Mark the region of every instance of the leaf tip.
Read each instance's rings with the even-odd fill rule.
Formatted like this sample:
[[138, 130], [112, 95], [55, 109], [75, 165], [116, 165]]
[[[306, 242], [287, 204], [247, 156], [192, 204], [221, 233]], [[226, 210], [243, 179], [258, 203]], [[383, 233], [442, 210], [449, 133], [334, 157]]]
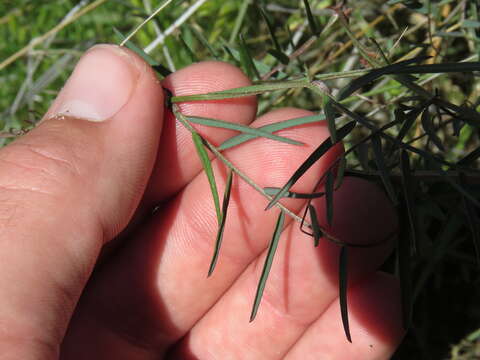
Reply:
[[207, 278], [210, 278], [213, 273], [215, 266], [214, 264], [211, 264], [207, 275]]
[[272, 200], [265, 208], [264, 211], [266, 211], [272, 208], [276, 202], [277, 201], [273, 201], [276, 199]]

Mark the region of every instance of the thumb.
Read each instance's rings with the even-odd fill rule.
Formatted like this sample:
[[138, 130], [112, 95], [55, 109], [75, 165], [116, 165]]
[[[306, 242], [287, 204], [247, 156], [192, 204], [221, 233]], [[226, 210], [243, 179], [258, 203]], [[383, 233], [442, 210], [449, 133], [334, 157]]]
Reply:
[[0, 297], [0, 359], [52, 359], [58, 357], [58, 348], [75, 305], [92, 270], [102, 245], [125, 227], [139, 203], [155, 160], [163, 119], [163, 95], [161, 87], [150, 67], [134, 54], [118, 46], [100, 45], [89, 50], [82, 58], [56, 100], [39, 126], [0, 151]]

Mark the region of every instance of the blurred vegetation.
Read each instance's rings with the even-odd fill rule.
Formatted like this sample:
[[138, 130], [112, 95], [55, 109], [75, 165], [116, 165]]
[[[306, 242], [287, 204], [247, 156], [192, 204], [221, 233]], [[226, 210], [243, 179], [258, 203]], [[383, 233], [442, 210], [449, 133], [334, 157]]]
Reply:
[[[478, 71], [415, 75], [414, 81], [436, 98], [459, 107], [459, 111], [446, 110], [425, 101], [390, 77], [383, 77], [344, 100], [342, 104], [379, 127], [394, 119], [417, 111], [403, 141], [445, 161], [440, 170], [431, 158], [411, 154], [413, 207], [406, 201], [399, 160], [392, 155], [397, 149], [382, 145], [387, 168], [394, 191], [401, 198], [398, 207], [405, 228], [409, 228], [411, 212], [415, 213], [413, 230], [402, 235], [411, 238], [415, 232], [416, 249], [411, 246], [406, 249], [412, 281], [408, 300], [413, 304], [412, 322], [408, 334], [393, 359], [480, 359], [480, 286], [479, 266], [474, 242], [479, 242], [478, 208], [475, 203], [479, 196], [478, 178], [479, 136], [477, 115], [480, 105]], [[315, 80], [320, 74], [370, 69], [366, 56], [384, 65], [420, 55], [431, 56], [423, 63], [447, 63], [479, 60], [480, 0], [402, 1], [359, 0], [346, 2], [343, 7], [333, 0], [309, 1], [316, 26], [308, 21], [303, 1], [192, 0], [175, 1], [132, 37], [133, 43], [149, 52], [150, 57], [172, 71], [197, 61], [215, 58], [236, 64], [256, 80], [292, 80], [307, 76]], [[0, 3], [0, 65], [0, 145], [31, 128], [47, 109], [83, 52], [94, 43], [120, 41], [114, 29], [126, 36], [161, 3], [153, 0], [108, 0], [79, 17], [8, 64], [4, 61], [56, 26], [73, 17], [96, 1], [44, 0], [5, 0]], [[376, 161], [370, 142], [362, 141], [370, 132], [362, 128], [348, 138], [347, 147], [360, 144], [348, 159], [347, 169], [350, 174], [367, 177], [382, 185], [383, 171]], [[260, 114], [277, 107], [293, 106], [322, 112], [322, 96], [299, 87], [260, 94]], [[321, 84], [334, 94], [352, 81], [352, 76], [341, 76], [337, 79], [328, 79]], [[385, 263], [384, 270], [399, 273], [399, 264], [395, 254]], [[385, 131], [392, 136], [398, 136], [404, 122]], [[356, 35], [358, 42], [353, 44], [347, 30]], [[342, 25], [338, 14], [345, 14], [347, 23]], [[258, 6], [265, 10], [270, 29]], [[162, 42], [162, 32], [168, 32]], [[268, 75], [273, 68], [279, 71]]]

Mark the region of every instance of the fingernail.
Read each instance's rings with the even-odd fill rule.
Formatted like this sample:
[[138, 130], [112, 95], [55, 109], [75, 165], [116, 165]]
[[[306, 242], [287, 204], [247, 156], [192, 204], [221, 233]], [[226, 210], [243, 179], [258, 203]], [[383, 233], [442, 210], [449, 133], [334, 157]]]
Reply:
[[101, 122], [111, 118], [128, 102], [136, 84], [139, 74], [139, 65], [135, 57], [119, 46], [109, 45], [97, 45], [91, 49], [81, 58], [74, 71], [50, 109], [46, 118], [53, 117], [68, 116], [95, 122]]

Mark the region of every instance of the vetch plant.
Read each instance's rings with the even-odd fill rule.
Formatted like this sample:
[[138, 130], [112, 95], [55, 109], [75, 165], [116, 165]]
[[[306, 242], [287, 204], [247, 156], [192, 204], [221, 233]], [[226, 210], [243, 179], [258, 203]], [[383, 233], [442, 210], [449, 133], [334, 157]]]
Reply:
[[[435, 132], [429, 108], [434, 106], [437, 117], [448, 113], [452, 120], [472, 124], [480, 120], [480, 114], [466, 106], [459, 107], [428, 91], [417, 83], [414, 75], [456, 72], [471, 72], [480, 70], [480, 62], [429, 64], [419, 64], [429, 56], [420, 56], [391, 64], [384, 53], [382, 62], [370, 54], [351, 32], [344, 11], [338, 7], [336, 16], [351, 40], [357, 47], [363, 58], [372, 68], [343, 87], [336, 96], [332, 96], [319, 82], [342, 75], [338, 74], [321, 75], [313, 78], [309, 75], [295, 80], [260, 81], [248, 87], [197, 95], [172, 97], [168, 100], [178, 121], [190, 131], [210, 185], [218, 221], [218, 231], [208, 275], [213, 273], [220, 251], [230, 195], [233, 174], [237, 175], [270, 200], [265, 211], [277, 205], [281, 210], [269, 247], [253, 304], [250, 322], [255, 319], [280, 237], [285, 215], [300, 221], [305, 233], [313, 237], [316, 247], [321, 237], [341, 245], [339, 264], [339, 294], [342, 320], [347, 340], [352, 341], [349, 328], [347, 301], [347, 273], [348, 247], [357, 245], [347, 243], [331, 235], [318, 225], [315, 209], [310, 203], [313, 198], [322, 196], [326, 198], [328, 223], [332, 224], [335, 181], [340, 183], [347, 167], [347, 155], [360, 144], [370, 143], [379, 176], [393, 204], [398, 206], [399, 199], [391, 178], [394, 163], [400, 163], [403, 194], [408, 216], [407, 221], [410, 241], [403, 240], [398, 252], [398, 261], [403, 294], [404, 327], [408, 328], [411, 317], [411, 282], [408, 257], [410, 249], [416, 250], [416, 224], [413, 207], [412, 171], [409, 158], [410, 153], [427, 159], [435, 164], [435, 174], [445, 179], [460, 194], [469, 208], [479, 206], [480, 204], [463, 183], [453, 179], [447, 172], [453, 170], [460, 175], [467, 170], [460, 161], [456, 164], [446, 161], [442, 157], [411, 145], [403, 139], [420, 114], [422, 127], [432, 143], [441, 151], [445, 149]], [[294, 140], [275, 135], [274, 131], [324, 119], [328, 122], [330, 135], [298, 168], [281, 189], [271, 188], [263, 189], [226, 158], [221, 151], [241, 144], [256, 137], [263, 137], [295, 145], [302, 145]], [[262, 94], [266, 92], [304, 87], [324, 98], [324, 114], [271, 125], [256, 129], [219, 120], [183, 115], [176, 104], [184, 101], [214, 100]], [[379, 128], [369, 118], [350, 110], [341, 102], [385, 75], [390, 77], [414, 95], [414, 105], [404, 105], [394, 113], [396, 118]], [[342, 170], [335, 176], [333, 167], [329, 169], [316, 185], [325, 182], [324, 192], [320, 194], [296, 194], [289, 191], [308, 169], [320, 159], [331, 147], [352, 133], [357, 123], [369, 131], [368, 135], [350, 148], [334, 165], [342, 164]], [[218, 147], [210, 143], [197, 132], [191, 124], [197, 124], [239, 131], [240, 135], [229, 139]], [[220, 202], [214, 174], [210, 162], [208, 150], [230, 170], [222, 207]], [[275, 48], [268, 51], [283, 65], [288, 64], [289, 58], [283, 52], [266, 12], [260, 7], [260, 12], [266, 23]], [[301, 219], [278, 201], [285, 197], [303, 197], [309, 199], [304, 215]], [[260, 75], [244, 41], [240, 38], [242, 59], [250, 74]], [[320, 36], [308, 2], [304, 1], [312, 36]], [[146, 58], [153, 66], [155, 62], [128, 41], [134, 32], [121, 42]], [[337, 129], [338, 115], [349, 118], [350, 122]], [[397, 137], [388, 134], [386, 130], [395, 126], [402, 126]], [[305, 218], [308, 211], [310, 224]], [[377, 243], [363, 246], [377, 246]], [[158, 9], [167, 5], [168, 1]]]
[[[285, 218], [292, 217], [316, 248], [322, 240], [340, 245], [338, 276], [340, 315], [347, 340], [354, 341], [350, 334], [347, 301], [349, 248], [360, 246], [335, 236], [321, 226], [312, 200], [324, 197], [327, 225], [333, 224], [335, 191], [340, 187], [345, 176], [358, 176], [380, 184], [400, 214], [400, 234], [389, 234], [378, 242], [361, 245], [370, 248], [396, 238], [395, 255], [387, 265], [401, 280], [404, 327], [409, 328], [412, 323], [414, 305], [432, 278], [438, 281], [441, 264], [454, 257], [471, 274], [480, 263], [478, 160], [479, 156], [480, 91], [475, 84], [480, 69], [478, 5], [462, 1], [444, 1], [434, 5], [429, 2], [393, 0], [384, 5], [379, 16], [368, 20], [340, 2], [303, 0], [290, 8], [246, 1], [239, 5], [232, 24], [225, 24], [205, 30], [194, 21], [192, 6], [185, 8], [191, 15], [167, 25], [163, 34], [158, 34], [156, 41], [146, 45], [139, 35], [159, 26], [158, 17], [172, 9], [173, 0], [165, 0], [153, 11], [149, 11], [140, 24], [125, 37], [118, 26], [113, 31], [119, 42], [144, 58], [163, 78], [175, 69], [175, 57], [180, 66], [206, 58], [220, 59], [240, 66], [253, 81], [251, 86], [203, 94], [173, 96], [166, 91], [167, 105], [178, 121], [189, 131], [209, 182], [218, 225], [217, 237], [212, 240], [212, 258], [205, 271], [208, 276], [214, 273], [220, 255], [233, 182], [244, 181], [268, 200], [267, 212], [274, 207], [280, 208], [252, 305], [251, 322], [260, 310], [261, 300], [275, 256]], [[330, 134], [297, 168], [281, 188], [262, 187], [229, 160], [223, 151], [238, 146], [248, 147], [250, 140], [260, 137], [301, 147], [301, 142], [276, 134], [281, 130], [322, 121], [327, 123]], [[182, 114], [178, 105], [183, 102], [212, 101], [253, 95], [260, 97], [260, 112], [285, 104], [312, 109], [316, 114], [254, 128], [216, 119]], [[345, 150], [324, 173], [310, 193], [299, 193], [291, 190], [293, 185], [337, 143], [345, 143]], [[239, 134], [217, 145], [211, 143], [196, 129], [197, 125], [233, 130]], [[228, 171], [224, 194], [219, 194], [211, 157], [220, 160]], [[301, 217], [281, 204], [284, 198], [308, 200]], [[163, 56], [149, 54], [170, 35], [178, 54], [166, 54], [172, 44], [163, 45]], [[465, 48], [451, 56], [452, 44], [460, 38], [466, 42]], [[423, 22], [406, 25], [401, 19], [414, 15]], [[254, 29], [246, 27], [250, 16], [262, 24]], [[228, 39], [218, 34], [220, 26], [230, 26]], [[6, 129], [2, 137], [14, 136], [18, 130]], [[388, 21], [396, 31], [387, 31], [380, 26]], [[278, 19], [289, 19], [287, 25]], [[102, 0], [91, 3], [97, 7]]]

